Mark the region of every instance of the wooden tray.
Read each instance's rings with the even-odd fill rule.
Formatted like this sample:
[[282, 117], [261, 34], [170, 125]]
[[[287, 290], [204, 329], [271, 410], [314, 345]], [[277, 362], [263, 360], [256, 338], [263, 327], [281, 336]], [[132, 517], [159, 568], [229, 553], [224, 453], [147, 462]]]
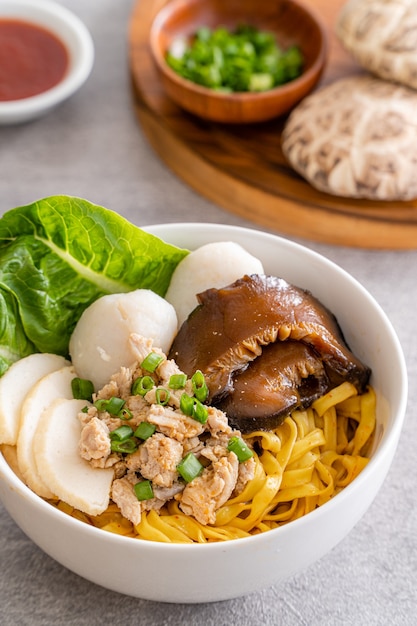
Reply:
[[[331, 196], [315, 190], [289, 167], [280, 149], [280, 135], [286, 118], [280, 118], [266, 123], [236, 127], [202, 121], [183, 111], [166, 97], [152, 60], [148, 43], [149, 30], [154, 16], [168, 0], [138, 0], [134, 7], [129, 28], [129, 55], [136, 114], [146, 136], [157, 153], [171, 169], [194, 189], [220, 206], [244, 218], [281, 233], [333, 244], [380, 249], [417, 249], [417, 201], [395, 202], [360, 201]], [[339, 78], [362, 71], [343, 49], [334, 35], [334, 22], [344, 0], [304, 0], [316, 7], [329, 28], [329, 60], [320, 84], [324, 85]]]

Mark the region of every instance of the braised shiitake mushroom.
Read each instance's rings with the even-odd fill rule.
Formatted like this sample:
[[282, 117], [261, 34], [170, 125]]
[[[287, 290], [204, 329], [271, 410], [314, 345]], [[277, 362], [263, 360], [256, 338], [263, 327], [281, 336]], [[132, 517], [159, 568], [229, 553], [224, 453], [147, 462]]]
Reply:
[[271, 428], [277, 425], [295, 408], [308, 406], [319, 396], [344, 381], [349, 381], [361, 392], [366, 388], [371, 371], [349, 349], [335, 316], [308, 291], [290, 284], [281, 278], [256, 274], [246, 276], [221, 289], [209, 289], [197, 295], [199, 304], [182, 325], [173, 343], [169, 354], [183, 371], [190, 374], [199, 369], [205, 376], [209, 391], [209, 401], [226, 411], [232, 424], [243, 431], [255, 428]]

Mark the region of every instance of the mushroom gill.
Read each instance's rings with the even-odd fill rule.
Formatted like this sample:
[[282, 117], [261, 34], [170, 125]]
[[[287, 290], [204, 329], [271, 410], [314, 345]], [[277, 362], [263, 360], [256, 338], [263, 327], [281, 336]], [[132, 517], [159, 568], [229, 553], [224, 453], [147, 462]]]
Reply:
[[293, 409], [308, 407], [317, 398], [324, 394], [329, 388], [329, 381], [320, 358], [310, 346], [297, 341], [290, 340], [283, 342], [274, 342], [263, 348], [261, 355], [251, 362], [250, 366], [233, 375], [233, 390], [217, 403], [218, 408], [227, 413], [230, 424], [244, 432], [250, 432], [256, 429], [275, 429]]
[[[371, 371], [349, 350], [335, 316], [308, 291], [290, 284], [281, 278], [256, 274], [244, 277], [221, 289], [209, 289], [197, 295], [199, 304], [182, 325], [171, 347], [169, 355], [185, 373], [191, 375], [198, 369], [204, 373], [209, 390], [209, 401], [218, 404], [231, 394], [238, 380], [237, 373], [245, 370], [245, 381], [249, 380], [252, 370], [252, 362], [259, 358], [265, 345], [290, 341], [308, 346], [320, 360], [328, 380], [328, 389], [346, 380], [350, 382], [361, 392], [366, 388]], [[298, 373], [293, 380], [293, 387], [300, 395], [299, 385], [305, 384], [304, 377], [298, 378]], [[302, 365], [297, 370], [296, 359], [292, 367], [293, 372], [302, 371]], [[283, 394], [282, 405], [292, 404]], [[262, 361], [255, 366], [255, 371], [262, 367]], [[302, 360], [306, 358], [306, 353], [298, 353]], [[248, 406], [253, 402], [248, 396]], [[293, 405], [286, 412], [292, 411]]]

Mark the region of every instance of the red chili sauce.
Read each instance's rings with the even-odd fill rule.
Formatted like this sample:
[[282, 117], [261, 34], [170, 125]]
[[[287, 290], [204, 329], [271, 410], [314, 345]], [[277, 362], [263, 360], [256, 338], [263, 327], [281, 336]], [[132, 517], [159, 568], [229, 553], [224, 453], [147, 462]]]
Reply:
[[17, 19], [0, 19], [0, 101], [7, 101], [23, 99], [39, 94], [51, 88], [60, 82], [66, 73], [69, 62], [68, 52], [64, 44], [52, 33], [40, 26]]

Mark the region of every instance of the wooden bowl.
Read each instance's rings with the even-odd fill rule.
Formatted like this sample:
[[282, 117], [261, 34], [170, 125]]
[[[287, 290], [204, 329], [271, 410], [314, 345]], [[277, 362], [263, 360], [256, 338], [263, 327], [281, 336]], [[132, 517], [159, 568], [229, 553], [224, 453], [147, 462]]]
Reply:
[[[320, 78], [325, 65], [327, 52], [327, 36], [325, 28], [320, 19], [313, 11], [296, 0], [277, 0], [273, 2], [253, 0], [180, 0], [171, 0], [156, 15], [150, 31], [150, 44], [153, 57], [167, 95], [182, 108], [202, 118], [218, 122], [239, 124], [265, 121], [288, 112], [313, 89]], [[173, 40], [179, 37], [192, 37], [200, 26], [215, 28], [221, 25], [232, 29], [242, 22], [275, 34], [278, 44], [284, 49], [292, 45], [299, 45], [305, 60], [303, 74], [293, 81], [264, 92], [224, 94], [196, 84], [179, 76], [166, 64], [165, 55]]]

